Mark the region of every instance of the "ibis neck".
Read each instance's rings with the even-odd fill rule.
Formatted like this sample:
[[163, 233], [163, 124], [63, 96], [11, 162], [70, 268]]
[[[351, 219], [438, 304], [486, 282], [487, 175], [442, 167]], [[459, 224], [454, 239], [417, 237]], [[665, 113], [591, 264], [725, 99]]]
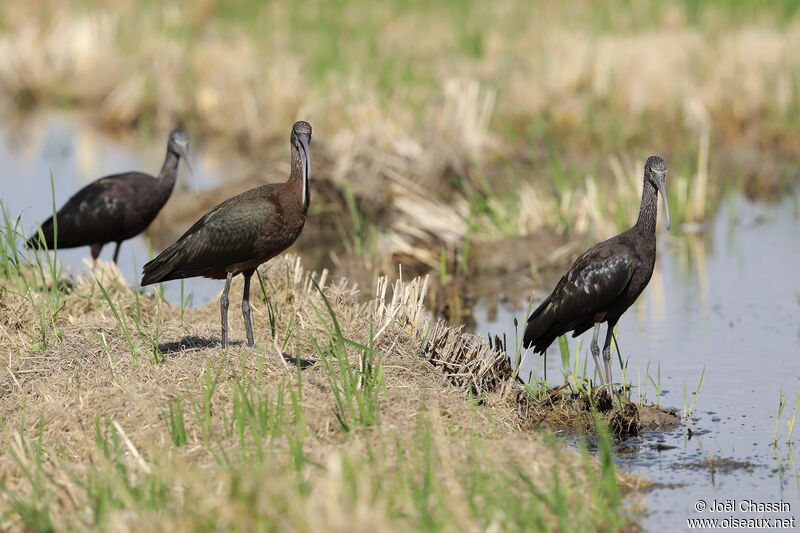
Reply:
[[165, 159], [158, 177], [160, 188], [171, 192], [175, 184], [178, 172], [178, 167], [180, 156], [168, 147]]
[[649, 179], [645, 179], [644, 184], [640, 209], [639, 215], [635, 227], [642, 233], [655, 235], [657, 216], [658, 192]]
[[291, 147], [291, 168], [288, 182], [293, 186], [292, 188], [303, 208], [307, 210], [310, 200], [309, 181], [304, 167], [303, 160], [297, 148], [294, 143], [290, 143]]

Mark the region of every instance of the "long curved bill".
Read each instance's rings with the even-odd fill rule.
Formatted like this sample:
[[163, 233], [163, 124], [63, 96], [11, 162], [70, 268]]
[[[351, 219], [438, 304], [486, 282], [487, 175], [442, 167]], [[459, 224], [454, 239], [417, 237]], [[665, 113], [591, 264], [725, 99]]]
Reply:
[[664, 181], [665, 175], [661, 173], [655, 181], [657, 186], [658, 191], [661, 195], [664, 206], [664, 214], [666, 223], [666, 227], [669, 232], [670, 228], [670, 215], [669, 211], [668, 198], [666, 192]]
[[190, 159], [186, 145], [178, 144], [177, 147], [180, 153], [181, 157], [185, 162], [193, 183], [196, 197], [199, 197], [199, 184]]
[[311, 170], [310, 166], [311, 166], [309, 145], [310, 137], [308, 134], [297, 134], [296, 136], [298, 143], [298, 149], [302, 164], [303, 180], [301, 200], [303, 205], [306, 205], [308, 198], [308, 185], [310, 178]]
[[307, 134], [302, 134], [297, 136], [299, 142], [301, 146], [300, 154], [302, 159], [303, 164], [304, 178], [309, 180], [311, 176], [311, 162], [309, 146], [309, 138]]

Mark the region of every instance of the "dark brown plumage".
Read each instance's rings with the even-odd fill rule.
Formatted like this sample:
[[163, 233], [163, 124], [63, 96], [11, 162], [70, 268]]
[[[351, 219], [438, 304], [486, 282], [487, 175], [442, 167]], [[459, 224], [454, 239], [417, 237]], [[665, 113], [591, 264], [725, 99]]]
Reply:
[[222, 346], [227, 346], [227, 321], [228, 295], [232, 277], [238, 274], [244, 274], [244, 289], [242, 308], [249, 346], [254, 345], [249, 303], [250, 280], [257, 267], [287, 249], [299, 236], [303, 228], [309, 204], [310, 153], [309, 148], [312, 130], [309, 122], [299, 121], [294, 124], [290, 137], [291, 167], [289, 179], [284, 183], [263, 185], [228, 199], [211, 210], [193, 225], [187, 232], [155, 258], [144, 266], [142, 285], [177, 279], [199, 276], [226, 280], [221, 302]]
[[87, 185], [70, 198], [56, 214], [56, 226], [51, 217], [41, 224], [41, 235], [37, 232], [26, 241], [27, 248], [63, 249], [90, 245], [93, 259], [97, 259], [104, 245], [109, 242], [116, 242], [113, 260], [117, 261], [121, 243], [143, 232], [156, 217], [171, 195], [177, 177], [179, 160], [183, 157], [188, 162], [188, 137], [181, 129], [170, 132], [166, 156], [158, 178], [139, 172], [130, 172], [103, 177]]
[[[635, 225], [627, 231], [595, 245], [580, 256], [561, 279], [553, 291], [529, 317], [523, 340], [523, 347], [533, 347], [535, 353], [542, 353], [558, 337], [570, 331], [575, 337], [595, 326], [591, 351], [601, 377], [606, 384], [611, 383], [610, 346], [613, 329], [621, 316], [635, 301], [648, 284], [653, 272], [656, 256], [656, 240], [657, 196], [660, 191], [665, 207], [666, 223], [669, 230], [669, 212], [665, 188], [667, 167], [660, 157], [650, 156], [645, 164], [643, 192], [639, 216]], [[600, 325], [607, 321], [608, 326], [603, 352], [604, 363], [601, 367], [597, 342]]]

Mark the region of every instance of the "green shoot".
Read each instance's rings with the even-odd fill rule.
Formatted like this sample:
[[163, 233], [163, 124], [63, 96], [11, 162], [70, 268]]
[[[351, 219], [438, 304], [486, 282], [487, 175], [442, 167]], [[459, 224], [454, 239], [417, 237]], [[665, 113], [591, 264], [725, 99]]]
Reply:
[[131, 333], [124, 316], [118, 310], [116, 306], [111, 299], [107, 291], [100, 281], [96, 280], [101, 292], [109, 307], [122, 332], [131, 357], [131, 361], [135, 366], [137, 363], [137, 348], [134, 344]]
[[690, 405], [689, 405], [687, 409], [687, 397], [686, 386], [683, 387], [684, 397], [683, 418], [686, 419], [692, 418], [691, 417], [695, 407], [696, 402], [700, 392], [702, 385], [706, 368], [704, 366], [701, 374], [699, 382]]

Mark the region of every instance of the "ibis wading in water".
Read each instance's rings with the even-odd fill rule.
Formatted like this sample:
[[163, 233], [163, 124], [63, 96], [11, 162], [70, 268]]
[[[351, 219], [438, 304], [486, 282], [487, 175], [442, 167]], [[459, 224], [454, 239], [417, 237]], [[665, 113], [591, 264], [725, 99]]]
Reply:
[[[610, 348], [613, 330], [622, 314], [634, 303], [651, 279], [656, 257], [656, 228], [658, 192], [663, 199], [667, 230], [670, 226], [668, 202], [665, 188], [667, 168], [663, 158], [652, 156], [647, 159], [644, 170], [644, 183], [639, 215], [635, 225], [623, 233], [595, 245], [580, 256], [561, 279], [553, 291], [528, 318], [523, 344], [526, 348], [533, 347], [535, 353], [543, 353], [556, 338], [570, 331], [576, 337], [594, 326], [591, 352], [601, 378], [606, 385], [611, 383], [611, 359]], [[600, 325], [607, 322], [602, 365], [597, 342]]]
[[55, 225], [52, 216], [41, 224], [41, 236], [38, 232], [26, 241], [27, 248], [63, 249], [90, 245], [92, 258], [96, 260], [105, 244], [109, 242], [116, 242], [113, 260], [117, 262], [121, 243], [143, 232], [155, 218], [170, 197], [176, 181], [180, 159], [184, 158], [191, 171], [188, 155], [188, 137], [184, 131], [177, 129], [170, 133], [164, 162], [158, 177], [135, 171], [103, 177], [89, 184], [74, 194], [56, 214]]
[[250, 314], [249, 294], [251, 278], [258, 266], [278, 255], [295, 242], [303, 228], [309, 205], [310, 156], [309, 147], [312, 129], [308, 122], [298, 121], [293, 126], [290, 136], [291, 163], [289, 179], [285, 183], [268, 184], [247, 191], [231, 198], [216, 206], [193, 225], [187, 232], [144, 267], [141, 285], [198, 276], [227, 280], [220, 301], [222, 329], [221, 346], [227, 347], [228, 333], [227, 314], [229, 302], [228, 298], [232, 277], [241, 273], [244, 277], [242, 310], [249, 347], [255, 345]]

